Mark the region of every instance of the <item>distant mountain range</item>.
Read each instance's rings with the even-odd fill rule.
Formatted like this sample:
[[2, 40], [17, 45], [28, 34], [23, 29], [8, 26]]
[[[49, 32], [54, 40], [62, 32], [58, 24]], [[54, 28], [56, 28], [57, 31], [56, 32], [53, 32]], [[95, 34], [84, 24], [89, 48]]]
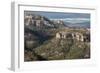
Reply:
[[75, 27], [86, 28], [90, 28], [90, 19], [86, 18], [67, 18], [63, 19], [50, 19], [55, 21], [59, 20], [63, 21], [66, 27]]
[[73, 23], [65, 22], [65, 25], [68, 27], [75, 27], [79, 28], [77, 27], [84, 28], [90, 28], [90, 22], [86, 22], [78, 23]]

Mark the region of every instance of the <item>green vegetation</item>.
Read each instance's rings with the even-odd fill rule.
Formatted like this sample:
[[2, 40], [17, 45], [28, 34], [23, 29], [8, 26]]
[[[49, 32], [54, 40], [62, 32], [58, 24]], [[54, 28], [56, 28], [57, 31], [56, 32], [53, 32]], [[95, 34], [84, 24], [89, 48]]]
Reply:
[[[54, 60], [69, 59], [80, 59], [85, 58], [85, 55], [88, 49], [89, 50], [90, 49], [89, 45], [85, 44], [87, 43], [79, 42], [74, 42], [71, 40], [63, 39], [65, 40], [61, 39], [54, 39], [56, 38], [52, 39], [54, 41], [49, 41], [44, 44], [41, 46], [35, 49], [35, 52], [41, 56], [45, 58], [47, 59], [45, 60]], [[88, 54], [89, 56], [89, 53]]]

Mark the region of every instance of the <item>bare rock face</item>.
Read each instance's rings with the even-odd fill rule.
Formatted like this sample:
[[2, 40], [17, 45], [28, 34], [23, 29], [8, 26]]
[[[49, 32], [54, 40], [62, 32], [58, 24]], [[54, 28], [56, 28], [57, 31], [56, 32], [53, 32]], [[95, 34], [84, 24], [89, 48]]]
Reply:
[[63, 39], [67, 39], [72, 38], [74, 40], [81, 41], [83, 42], [88, 41], [89, 43], [90, 39], [90, 33], [86, 33], [82, 34], [84, 33], [74, 32], [59, 32], [57, 33], [56, 34], [56, 38], [61, 39], [62, 38]]
[[25, 22], [25, 26], [27, 26], [28, 28], [28, 26], [40, 28], [48, 27], [51, 28], [49, 27], [53, 27], [55, 26], [51, 23], [54, 23], [47, 18], [39, 15], [37, 15], [33, 14], [35, 15], [31, 15], [25, 16], [24, 22], [25, 20], [24, 24]]

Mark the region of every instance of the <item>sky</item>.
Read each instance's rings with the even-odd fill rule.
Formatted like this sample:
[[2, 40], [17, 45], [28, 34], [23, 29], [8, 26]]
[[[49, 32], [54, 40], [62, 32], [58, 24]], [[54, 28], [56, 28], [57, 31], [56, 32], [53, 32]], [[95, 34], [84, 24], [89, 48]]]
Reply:
[[69, 13], [65, 12], [67, 13], [63, 12], [49, 12], [35, 11], [25, 11], [25, 14], [36, 14], [44, 16], [50, 19], [58, 19], [71, 18], [85, 18], [90, 19], [90, 14], [84, 13]]

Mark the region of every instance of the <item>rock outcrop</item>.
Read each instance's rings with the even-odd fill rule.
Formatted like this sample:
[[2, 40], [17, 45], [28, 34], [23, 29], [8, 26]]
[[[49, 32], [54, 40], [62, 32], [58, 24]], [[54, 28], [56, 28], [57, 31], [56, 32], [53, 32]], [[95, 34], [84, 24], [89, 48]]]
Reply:
[[56, 38], [61, 39], [70, 39], [68, 38], [75, 40], [84, 42], [87, 41], [89, 42], [90, 40], [90, 33], [86, 33], [82, 34], [84, 33], [74, 32], [60, 32], [56, 33]]

